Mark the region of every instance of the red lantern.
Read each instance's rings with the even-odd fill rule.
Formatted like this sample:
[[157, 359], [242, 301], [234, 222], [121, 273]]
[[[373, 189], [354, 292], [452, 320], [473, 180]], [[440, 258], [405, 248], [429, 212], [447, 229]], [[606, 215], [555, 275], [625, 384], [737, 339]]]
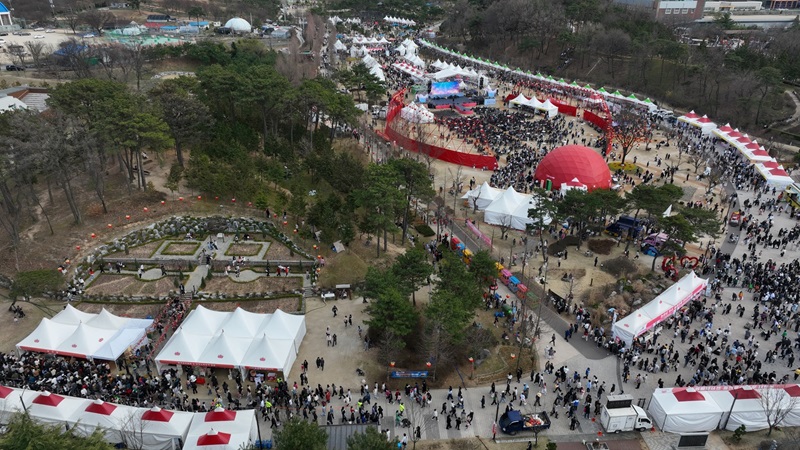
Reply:
[[149, 208], [145, 207], [144, 206], [143, 210], [145, 213], [149, 212]]
[[215, 196], [215, 200], [219, 200], [219, 197], [217, 196]]
[[604, 436], [603, 435], [603, 432], [602, 431], [598, 431], [597, 435], [600, 437]]
[[595, 416], [594, 418], [593, 416], [591, 419], [592, 422], [595, 422], [596, 420]]
[[180, 202], [181, 201], [184, 201], [184, 196], [183, 198], [182, 196], [178, 198]]
[[516, 356], [513, 352], [511, 355], [510, 353], [510, 356], [512, 360], [516, 358]]
[[235, 200], [237, 199], [233, 198], [232, 197], [231, 202], [235, 203], [237, 201]]
[[96, 238], [96, 233], [91, 233], [90, 237], [93, 239]]
[[198, 200], [202, 200], [202, 196], [198, 195], [197, 198]]
[[113, 225], [109, 223], [108, 225], [107, 223], [107, 228], [111, 229], [112, 227], [113, 229]]
[[390, 367], [395, 367], [395, 363], [396, 362], [392, 361], [389, 363]]
[[426, 362], [426, 367], [429, 368], [430, 368], [432, 364], [430, 363], [432, 362]]
[[131, 218], [131, 216], [129, 215], [127, 215], [125, 216], [126, 220], [130, 220]]
[[288, 223], [288, 221], [284, 221], [283, 224], [285, 227]]
[[295, 234], [299, 231], [296, 229], [293, 230]]
[[161, 205], [165, 205], [165, 201], [163, 200], [159, 203], [161, 203]]
[[79, 244], [77, 247], [76, 245], [76, 250], [79, 251], [81, 250], [81, 246]]
[[253, 206], [252, 202], [248, 202], [248, 206], [251, 207]]

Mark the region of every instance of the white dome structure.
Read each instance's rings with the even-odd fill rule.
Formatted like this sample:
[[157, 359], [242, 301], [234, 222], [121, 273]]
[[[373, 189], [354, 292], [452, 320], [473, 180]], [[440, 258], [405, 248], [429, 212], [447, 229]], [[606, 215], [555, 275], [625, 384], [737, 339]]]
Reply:
[[236, 17], [231, 19], [226, 22], [224, 26], [230, 29], [235, 32], [239, 32], [242, 33], [246, 32], [248, 33], [252, 31], [251, 25], [245, 20], [241, 18]]

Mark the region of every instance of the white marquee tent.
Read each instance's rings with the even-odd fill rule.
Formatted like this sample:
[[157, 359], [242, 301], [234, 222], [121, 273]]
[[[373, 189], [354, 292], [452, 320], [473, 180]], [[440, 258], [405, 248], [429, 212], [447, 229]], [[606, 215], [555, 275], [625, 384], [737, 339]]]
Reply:
[[496, 188], [490, 186], [488, 182], [484, 182], [481, 186], [469, 191], [463, 196], [460, 198], [469, 200], [474, 208], [476, 204], [478, 210], [484, 210], [496, 199], [503, 194], [504, 190]]
[[148, 408], [137, 408], [137, 420], [134, 424], [136, 433], [128, 433], [128, 442], [140, 443], [142, 448], [150, 450], [174, 450], [179, 449], [178, 440], [185, 442], [190, 425], [195, 414], [189, 412], [165, 410], [158, 407]]
[[62, 311], [51, 319], [44, 318], [33, 332], [17, 344], [18, 351], [44, 352], [89, 359], [115, 360], [127, 350], [133, 346], [147, 343], [146, 332], [154, 320], [125, 318], [116, 316], [104, 309], [98, 314], [85, 313], [68, 304]]
[[713, 430], [717, 428], [724, 412], [711, 397], [708, 392], [700, 391], [690, 388], [672, 388], [670, 389], [657, 389], [653, 395], [648, 410], [656, 426], [663, 431], [681, 433], [704, 432]]
[[[525, 230], [527, 225], [532, 223], [532, 219], [528, 218], [528, 210], [536, 207], [538, 201], [547, 201], [547, 200], [535, 198], [532, 194], [522, 194], [515, 191], [513, 187], [509, 187], [494, 199], [489, 205], [484, 208], [484, 221], [489, 224], [509, 226], [514, 229], [521, 230]], [[545, 218], [545, 225], [550, 223], [550, 218]]]
[[[744, 424], [748, 430], [755, 431], [769, 428], [761, 399], [762, 395], [759, 391], [748, 386], [744, 386], [729, 390], [708, 392], [712, 399], [719, 406], [723, 413], [719, 427], [732, 431]], [[781, 401], [785, 392], [776, 398]]]
[[413, 123], [433, 123], [435, 118], [433, 113], [430, 112], [427, 108], [416, 103], [411, 103], [401, 109], [401, 117], [406, 120]]
[[612, 329], [614, 338], [623, 342], [630, 347], [635, 339], [670, 316], [690, 301], [698, 297], [704, 290], [707, 284], [707, 280], [700, 278], [692, 271], [670, 287], [653, 300], [622, 319], [617, 321], [612, 325]]
[[[306, 332], [305, 320], [304, 316], [291, 315], [279, 310], [272, 314], [255, 314], [239, 308], [232, 312], [221, 312], [209, 310], [201, 305], [191, 312], [155, 358], [157, 365], [196, 365], [227, 368], [248, 369], [274, 370], [283, 372], [284, 377], [288, 376]], [[266, 341], [269, 345], [268, 349], [262, 349]]]
[[35, 418], [42, 423], [55, 426], [63, 430], [72, 423], [71, 418], [83, 411], [91, 402], [87, 399], [63, 396], [46, 392], [42, 392], [35, 396], [30, 402], [26, 404], [28, 414]]
[[200, 450], [237, 449], [247, 447], [255, 442], [258, 437], [255, 410], [246, 410], [232, 411], [219, 408], [204, 414], [194, 414], [183, 449], [184, 450]]
[[707, 115], [700, 116], [693, 111], [679, 117], [677, 120], [688, 124], [701, 129], [701, 132], [706, 135], [712, 134], [713, 130], [717, 129], [717, 125], [710, 120]]

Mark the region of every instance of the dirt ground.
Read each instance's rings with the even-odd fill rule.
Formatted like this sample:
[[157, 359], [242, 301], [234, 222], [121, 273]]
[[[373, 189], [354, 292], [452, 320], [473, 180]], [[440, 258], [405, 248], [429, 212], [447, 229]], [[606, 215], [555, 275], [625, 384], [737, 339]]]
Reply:
[[241, 295], [249, 293], [264, 292], [289, 292], [302, 288], [302, 279], [295, 277], [278, 277], [272, 276], [268, 277], [264, 276], [252, 281], [238, 282], [232, 273], [229, 277], [214, 277], [210, 280], [206, 282], [205, 292], [224, 292], [233, 295]]
[[91, 295], [99, 296], [108, 295], [154, 296], [162, 295], [171, 290], [175, 290], [172, 277], [166, 277], [151, 281], [140, 280], [135, 275], [121, 275], [105, 273], [100, 275], [87, 287], [86, 292]]

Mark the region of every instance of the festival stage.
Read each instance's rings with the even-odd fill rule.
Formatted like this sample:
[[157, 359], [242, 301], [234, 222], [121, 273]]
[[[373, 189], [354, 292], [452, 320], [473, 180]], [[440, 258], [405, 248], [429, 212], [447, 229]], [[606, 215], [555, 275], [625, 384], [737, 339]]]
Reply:
[[[385, 139], [409, 151], [429, 156], [439, 160], [464, 166], [486, 170], [494, 170], [498, 168], [498, 162], [494, 155], [483, 154], [476, 150], [472, 152], [466, 152], [439, 146], [410, 137], [414, 135], [413, 128], [420, 125], [411, 124], [411, 129], [408, 129], [409, 123], [400, 118], [400, 113], [404, 106], [405, 88], [393, 95], [388, 107], [385, 130], [380, 135]], [[469, 107], [461, 103], [455, 105], [454, 98], [448, 99], [443, 99], [449, 103], [444, 103], [445, 107], [438, 109], [441, 111], [450, 109], [450, 106], [455, 106], [452, 110], [466, 116], [465, 111], [474, 114]], [[471, 103], [471, 99], [467, 97], [462, 97], [467, 103]], [[395, 122], [398, 120], [403, 121], [402, 123]]]

